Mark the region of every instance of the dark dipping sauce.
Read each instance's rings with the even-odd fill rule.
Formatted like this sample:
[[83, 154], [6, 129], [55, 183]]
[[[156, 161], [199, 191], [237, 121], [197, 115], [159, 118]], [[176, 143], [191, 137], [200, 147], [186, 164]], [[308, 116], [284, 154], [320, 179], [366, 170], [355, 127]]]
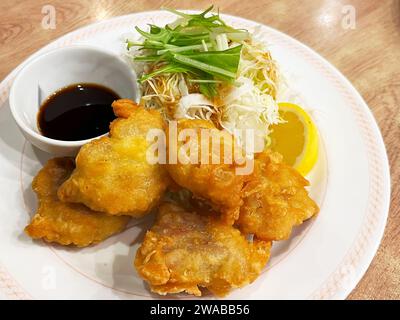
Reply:
[[110, 123], [116, 118], [113, 112], [111, 105], [113, 101], [119, 99], [118, 95], [110, 89], [101, 85], [89, 83], [81, 83], [71, 85], [61, 89], [52, 94], [42, 105], [38, 114], [38, 126], [41, 133], [48, 138], [67, 141], [74, 141], [83, 140], [99, 136], [108, 132]]

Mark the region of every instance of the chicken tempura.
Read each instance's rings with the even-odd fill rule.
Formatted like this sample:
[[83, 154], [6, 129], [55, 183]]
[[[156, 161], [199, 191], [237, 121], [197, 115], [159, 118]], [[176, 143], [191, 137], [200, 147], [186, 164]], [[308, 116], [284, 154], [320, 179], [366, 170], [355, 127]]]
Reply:
[[305, 187], [310, 183], [294, 169], [282, 162], [282, 156], [278, 153], [269, 151], [265, 151], [256, 155], [255, 162], [255, 170], [249, 182], [247, 182], [242, 192], [244, 203], [240, 210], [240, 215], [237, 224], [242, 231], [247, 234], [253, 234], [258, 238], [268, 241], [279, 240], [283, 240], [289, 238], [293, 227], [302, 223], [317, 214], [319, 209], [315, 202], [310, 198]]
[[[168, 131], [169, 136], [168, 141], [168, 151], [171, 152], [171, 140], [175, 138], [177, 148], [176, 152], [177, 154], [186, 148], [188, 152], [186, 156], [190, 158], [194, 156], [197, 163], [190, 162], [189, 158], [187, 163], [182, 163], [182, 158], [177, 158], [175, 163], [169, 159], [168, 172], [176, 184], [191, 191], [195, 196], [209, 201], [216, 211], [220, 211], [224, 221], [228, 224], [232, 224], [238, 217], [239, 213], [239, 209], [242, 203], [241, 196], [241, 192], [244, 182], [244, 175], [237, 175], [237, 168], [241, 166], [235, 161], [235, 156], [243, 152], [235, 143], [233, 136], [226, 132], [218, 130], [211, 122], [203, 120], [180, 120], [177, 125], [177, 137], [171, 137], [171, 130]], [[196, 138], [180, 141], [179, 136], [187, 129], [192, 130], [196, 134]], [[208, 131], [209, 135], [213, 129], [218, 139], [211, 140], [201, 139], [203, 132]], [[229, 151], [231, 163], [227, 162], [225, 158]]]
[[126, 99], [116, 100], [112, 105], [114, 112], [119, 118], [113, 121], [110, 126], [110, 135], [93, 141], [83, 146], [76, 159], [76, 168], [69, 179], [59, 188], [58, 195], [63, 202], [71, 202], [82, 203], [94, 210], [116, 215], [127, 215], [138, 217], [145, 215], [157, 204], [167, 187], [169, 178], [166, 169], [159, 164], [152, 164], [147, 161], [146, 152], [149, 145], [145, 138], [150, 129], [163, 129], [164, 124], [160, 112], [153, 110], [148, 110], [136, 105], [133, 101]]
[[197, 296], [201, 296], [200, 286], [206, 288], [217, 296], [225, 296], [231, 289], [241, 287], [254, 281], [259, 275], [269, 259], [271, 243], [257, 240], [250, 242], [236, 229], [232, 226], [226, 225], [213, 214], [202, 215], [194, 212], [187, 212], [174, 204], [163, 204], [160, 209], [154, 226], [146, 234], [144, 241], [137, 252], [134, 264], [140, 276], [144, 278], [150, 285], [151, 291], [163, 295], [170, 293], [186, 292]]
[[74, 162], [72, 158], [55, 158], [48, 161], [33, 180], [32, 187], [39, 200], [39, 206], [37, 211], [31, 222], [25, 229], [26, 234], [35, 239], [43, 239], [49, 242], [54, 242], [64, 245], [68, 245], [72, 244], [81, 247], [100, 242], [112, 235], [122, 231], [125, 227], [129, 220], [129, 217], [123, 217], [111, 216], [101, 213], [93, 211], [83, 205], [79, 204], [63, 203], [57, 197], [57, 189], [70, 175], [74, 168]]

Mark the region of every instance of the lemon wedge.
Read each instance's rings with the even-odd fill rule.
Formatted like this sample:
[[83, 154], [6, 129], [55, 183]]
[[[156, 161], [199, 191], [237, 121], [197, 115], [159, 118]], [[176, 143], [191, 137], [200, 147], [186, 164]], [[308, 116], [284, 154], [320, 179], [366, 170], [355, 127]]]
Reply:
[[270, 136], [271, 140], [271, 149], [282, 154], [284, 162], [292, 166], [300, 172], [304, 176], [308, 174], [316, 163], [318, 156], [318, 131], [310, 116], [299, 106], [295, 104], [286, 102], [278, 103], [280, 117], [286, 122], [271, 126], [271, 132]]

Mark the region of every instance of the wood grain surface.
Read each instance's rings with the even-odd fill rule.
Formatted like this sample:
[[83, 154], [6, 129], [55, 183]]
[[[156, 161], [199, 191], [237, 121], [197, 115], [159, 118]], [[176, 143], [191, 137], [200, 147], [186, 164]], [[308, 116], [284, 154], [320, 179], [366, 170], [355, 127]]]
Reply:
[[[286, 33], [306, 44], [326, 58], [348, 78], [362, 95], [370, 107], [380, 126], [386, 145], [391, 166], [392, 188], [392, 198], [389, 218], [383, 241], [369, 269], [362, 280], [350, 295], [349, 299], [400, 299], [400, 131], [400, 0], [311, 0], [305, 1], [289, 0], [275, 1], [250, 0], [218, 1], [212, 1], [222, 12], [261, 22]], [[185, 9], [205, 9], [211, 1], [98, 0], [85, 1], [79, 0], [1, 0], [0, 5], [0, 76], [1, 80], [27, 57], [38, 49], [62, 35], [82, 26], [111, 17], [147, 10], [158, 9], [163, 6]], [[56, 11], [56, 29], [46, 29], [42, 27], [42, 9], [44, 5], [53, 5]], [[346, 11], [345, 5], [354, 6], [356, 17], [355, 29], [344, 29], [342, 24]]]

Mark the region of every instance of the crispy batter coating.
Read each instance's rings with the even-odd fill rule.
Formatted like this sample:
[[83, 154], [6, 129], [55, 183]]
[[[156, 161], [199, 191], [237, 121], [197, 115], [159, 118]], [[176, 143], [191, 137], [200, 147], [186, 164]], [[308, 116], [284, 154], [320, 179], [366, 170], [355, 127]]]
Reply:
[[254, 281], [259, 275], [269, 259], [271, 243], [257, 240], [250, 242], [234, 227], [225, 224], [213, 215], [203, 215], [193, 212], [186, 212], [181, 208], [172, 204], [163, 204], [160, 209], [154, 226], [146, 234], [144, 241], [137, 252], [134, 264], [138, 272], [150, 285], [151, 291], [163, 295], [170, 293], [184, 292], [198, 296], [202, 294], [199, 287], [204, 287], [217, 296], [225, 296], [231, 289], [241, 287]]
[[93, 210], [104, 212], [115, 215], [127, 215], [138, 217], [145, 215], [157, 204], [167, 187], [169, 179], [166, 168], [158, 164], [152, 164], [147, 161], [146, 152], [150, 143], [146, 141], [146, 135], [150, 129], [164, 129], [164, 124], [159, 111], [145, 109], [136, 105], [133, 101], [126, 99], [116, 100], [112, 105], [115, 113], [119, 118], [113, 121], [110, 126], [110, 136], [95, 140], [83, 146], [76, 159], [76, 168], [72, 175], [59, 189], [58, 196], [63, 202], [75, 202], [84, 204]]
[[[244, 182], [244, 175], [237, 175], [237, 169], [241, 166], [236, 162], [235, 157], [243, 151], [235, 145], [234, 137], [225, 131], [217, 130], [211, 122], [203, 120], [185, 120], [178, 121], [177, 128], [177, 135], [172, 139], [171, 129], [168, 130], [168, 149], [170, 157], [168, 167], [168, 171], [173, 180], [180, 186], [190, 190], [197, 197], [210, 201], [214, 209], [221, 212], [224, 221], [228, 224], [233, 224], [238, 217], [239, 213], [239, 209], [242, 203], [241, 196], [241, 192]], [[189, 160], [191, 155], [195, 155], [194, 159], [198, 162], [183, 163], [178, 156], [176, 163], [171, 162], [171, 150], [174, 146], [170, 142], [176, 140], [176, 151], [172, 150], [172, 152], [177, 154], [188, 145], [186, 154]], [[213, 144], [211, 139], [207, 140], [211, 143], [205, 143], [200, 139], [203, 129], [215, 131], [220, 139], [220, 144]], [[198, 139], [189, 138], [185, 140], [178, 136], [186, 129], [190, 129], [195, 130]], [[224, 151], [229, 149], [232, 154], [231, 163], [224, 160], [225, 154], [228, 154]]]
[[100, 242], [112, 235], [123, 230], [128, 222], [130, 217], [122, 217], [110, 216], [99, 212], [95, 212], [80, 204], [62, 203], [57, 196], [57, 190], [62, 183], [69, 177], [74, 168], [74, 162], [72, 158], [55, 158], [48, 161], [33, 180], [32, 187], [39, 200], [39, 206], [37, 211], [31, 222], [25, 229], [26, 234], [35, 239], [41, 238], [49, 242], [54, 242], [64, 245], [68, 245], [72, 244], [81, 247]]
[[241, 207], [240, 214], [237, 224], [244, 233], [253, 234], [258, 238], [266, 241], [279, 240], [283, 240], [289, 238], [293, 227], [302, 223], [317, 214], [319, 209], [315, 202], [309, 197], [305, 186], [309, 186], [309, 182], [294, 169], [282, 162], [282, 156], [275, 152], [265, 151], [255, 156], [255, 169], [251, 179], [246, 184], [243, 190], [243, 195], [244, 205]]

